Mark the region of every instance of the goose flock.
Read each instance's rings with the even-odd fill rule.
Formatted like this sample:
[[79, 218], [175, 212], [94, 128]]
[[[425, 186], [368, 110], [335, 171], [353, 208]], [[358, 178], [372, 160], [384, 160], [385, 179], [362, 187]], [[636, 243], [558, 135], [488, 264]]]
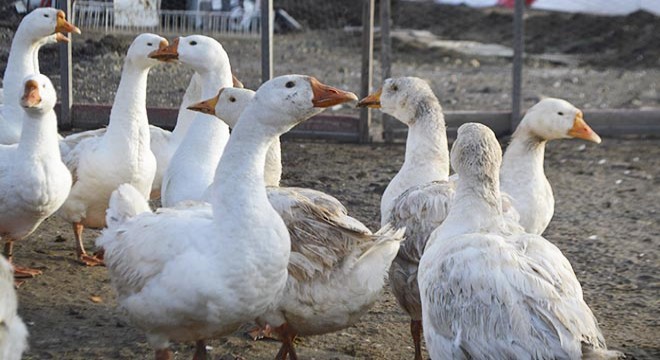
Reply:
[[[27, 238], [47, 217], [56, 214], [72, 224], [78, 261], [87, 266], [105, 265], [120, 306], [132, 325], [143, 331], [156, 359], [174, 359], [169, 342], [195, 342], [195, 359], [207, 359], [206, 340], [230, 334], [246, 323], [257, 323], [254, 334], [268, 334], [282, 342], [275, 359], [299, 359], [293, 342], [297, 336], [326, 334], [354, 325], [381, 297], [387, 278], [399, 304], [409, 316], [415, 360], [422, 360], [422, 332], [431, 359], [618, 359], [622, 353], [608, 349], [593, 312], [584, 301], [581, 286], [567, 258], [542, 234], [554, 216], [553, 189], [545, 176], [543, 160], [546, 141], [573, 137], [597, 143], [602, 139], [585, 123], [582, 112], [566, 100], [547, 98], [530, 108], [516, 129], [504, 155], [493, 132], [483, 124], [468, 123], [461, 126], [450, 153], [442, 107], [426, 81], [415, 77], [388, 78], [379, 90], [363, 99], [306, 75], [283, 75], [263, 83], [256, 91], [245, 89], [233, 75], [229, 57], [219, 41], [199, 34], [168, 40], [152, 33], [136, 36], [126, 55], [107, 128], [62, 136], [57, 133], [56, 93], [48, 77], [40, 74], [37, 55], [41, 46], [68, 39], [61, 32], [81, 33], [59, 10], [41, 7], [25, 17], [15, 33], [6, 69], [0, 118], [0, 234], [5, 245], [0, 261], [0, 359], [20, 359], [27, 348], [27, 330], [17, 313], [16, 287], [42, 271], [17, 265], [13, 242]], [[315, 189], [279, 186], [283, 172], [280, 135], [327, 108], [347, 102], [380, 109], [408, 126], [405, 161], [384, 192], [381, 202], [381, 228], [374, 232], [352, 216], [338, 199]], [[181, 103], [175, 129], [171, 132], [149, 125], [146, 108], [147, 82], [150, 69], [163, 63], [183, 64], [195, 70]], [[99, 252], [89, 255], [83, 245], [83, 228], [104, 229], [96, 242]], [[162, 208], [151, 209], [148, 200], [160, 197]]]

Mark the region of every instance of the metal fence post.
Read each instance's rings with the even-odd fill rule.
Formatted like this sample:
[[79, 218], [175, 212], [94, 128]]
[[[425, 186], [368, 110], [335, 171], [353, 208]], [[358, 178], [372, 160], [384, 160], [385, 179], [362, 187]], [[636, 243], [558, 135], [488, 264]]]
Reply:
[[261, 79], [263, 83], [271, 79], [273, 72], [273, 55], [272, 51], [273, 47], [273, 0], [260, 0], [261, 2], [260, 14], [261, 20], [261, 52], [262, 74]]
[[[373, 30], [374, 16], [375, 0], [364, 0], [363, 15], [363, 19], [362, 23], [363, 27], [362, 52], [361, 87], [361, 97], [366, 97], [371, 89], [373, 74]], [[370, 141], [370, 137], [371, 113], [369, 108], [366, 107], [361, 109], [359, 127], [359, 133], [360, 143], [366, 143]]]
[[[58, 119], [58, 127], [63, 130], [68, 130], [72, 128], [72, 105], [73, 101], [72, 90], [72, 50], [71, 41], [61, 44], [60, 45], [60, 80], [61, 84], [60, 103], [61, 103], [60, 112]], [[58, 3], [60, 9], [65, 12], [67, 19], [71, 19], [72, 14], [71, 7], [71, 0], [60, 0]], [[71, 34], [67, 32], [66, 36], [71, 40]]]
[[523, 20], [524, 8], [524, 0], [515, 0], [515, 9], [513, 21], [513, 26], [514, 42], [513, 46], [514, 50], [513, 62], [512, 93], [511, 126], [511, 133], [515, 130], [520, 119], [521, 103], [522, 73], [524, 49], [524, 24]]
[[[391, 77], [391, 53], [392, 55], [391, 44], [390, 30], [391, 24], [391, 0], [380, 0], [380, 7], [381, 51], [381, 63], [382, 81], [383, 81]], [[396, 120], [392, 117], [382, 112], [383, 140], [386, 142], [393, 142], [393, 133], [389, 128], [391, 123]]]

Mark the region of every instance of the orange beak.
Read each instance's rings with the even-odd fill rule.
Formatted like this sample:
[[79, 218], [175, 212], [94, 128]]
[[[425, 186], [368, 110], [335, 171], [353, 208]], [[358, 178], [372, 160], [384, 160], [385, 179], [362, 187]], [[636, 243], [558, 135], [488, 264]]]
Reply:
[[167, 42], [161, 42], [159, 49], [154, 51], [149, 54], [149, 57], [161, 61], [168, 62], [178, 60], [178, 49], [179, 39], [178, 37], [173, 40], [172, 45], [168, 45]]
[[238, 88], [244, 88], [244, 86], [243, 84], [236, 76], [232, 74], [233, 87]]
[[214, 115], [215, 117], [216, 113], [215, 108], [218, 102], [222, 92], [225, 89], [223, 88], [219, 90], [218, 94], [214, 97], [210, 99], [190, 105], [187, 109], [190, 110], [205, 113], [203, 114]]
[[364, 106], [371, 108], [380, 108], [381, 106], [380, 101], [380, 97], [382, 93], [382, 88], [380, 88], [374, 93], [369, 95], [358, 102], [357, 107], [366, 107]]
[[325, 108], [346, 102], [359, 100], [354, 93], [341, 90], [324, 84], [320, 82], [314, 77], [310, 77], [309, 80], [314, 94], [312, 101], [314, 107]]
[[79, 28], [70, 23], [66, 21], [66, 16], [64, 12], [62, 11], [58, 11], [57, 14], [57, 21], [56, 25], [55, 32], [59, 32], [74, 33], [81, 34], [81, 32]]
[[21, 105], [25, 108], [33, 108], [41, 102], [41, 98], [39, 92], [39, 84], [34, 80], [28, 80], [25, 84], [24, 93], [21, 99]]
[[601, 143], [601, 139], [599, 135], [594, 132], [587, 124], [583, 119], [583, 113], [579, 110], [574, 119], [573, 127], [569, 130], [567, 134], [571, 137], [585, 140], [590, 141], [597, 143]]

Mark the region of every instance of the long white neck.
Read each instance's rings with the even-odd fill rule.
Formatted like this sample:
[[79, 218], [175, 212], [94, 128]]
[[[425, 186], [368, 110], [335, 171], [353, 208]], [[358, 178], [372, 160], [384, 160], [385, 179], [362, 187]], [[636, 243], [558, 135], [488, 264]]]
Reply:
[[57, 127], [57, 118], [54, 110], [43, 113], [24, 112], [21, 138], [18, 144], [18, 153], [25, 156], [36, 158], [51, 158], [60, 159], [59, 145]]
[[495, 174], [482, 174], [478, 176], [465, 176], [461, 175], [452, 202], [448, 216], [430, 239], [440, 238], [445, 239], [458, 235], [479, 232], [489, 232], [505, 228], [502, 213], [502, 207], [499, 186], [499, 181]]
[[270, 206], [267, 200], [265, 179], [264, 177], [266, 156], [269, 148], [278, 135], [262, 126], [254, 126], [259, 120], [259, 114], [250, 111], [252, 118], [247, 121], [240, 121], [234, 129], [216, 171], [213, 186], [211, 203], [213, 207], [215, 218], [222, 218], [223, 214], [233, 211], [237, 203], [245, 204], [242, 210], [247, 212], [258, 211], [264, 204]]
[[525, 125], [521, 124], [512, 136], [511, 142], [504, 153], [500, 176], [501, 189], [512, 197], [514, 207], [520, 214], [520, 224], [529, 232], [540, 234], [548, 224], [554, 212], [554, 199], [551, 187], [544, 173], [544, 154], [546, 141], [533, 134]]
[[[178, 158], [195, 159], [196, 163], [205, 165], [210, 170], [208, 177], [209, 185], [212, 180], [215, 173], [215, 169], [226, 145], [229, 138], [229, 128], [224, 122], [212, 116], [197, 112], [193, 120], [190, 125], [184, 138], [176, 152]], [[200, 73], [201, 87], [201, 98], [206, 99], [215, 96], [220, 88], [232, 86], [231, 73], [230, 69], [222, 69], [219, 71], [210, 71], [206, 73]]]
[[279, 187], [281, 179], [282, 173], [281, 146], [281, 142], [279, 136], [273, 140], [273, 141], [268, 149], [265, 162], [265, 182], [266, 186]]
[[178, 145], [183, 139], [197, 113], [186, 108], [196, 102], [203, 101], [201, 94], [202, 88], [200, 76], [196, 71], [192, 76], [189, 84], [183, 97], [178, 113], [176, 125], [172, 133], [172, 141]]
[[448, 180], [449, 171], [449, 156], [444, 118], [441, 107], [435, 102], [430, 102], [424, 107], [424, 111], [419, 111], [409, 127], [406, 144], [405, 159], [401, 168], [385, 190], [381, 202], [381, 224], [387, 223], [393, 201], [410, 187], [434, 181]]
[[146, 93], [148, 73], [150, 69], [145, 67], [137, 66], [128, 58], [125, 62], [120, 81], [111, 111], [109, 123], [106, 134], [103, 138], [104, 142], [119, 150], [121, 148], [131, 152], [135, 151], [136, 146], [142, 146], [146, 143], [148, 148], [150, 140], [149, 126], [146, 109]]
[[[35, 68], [34, 60], [36, 51], [38, 51], [38, 45], [36, 41], [32, 41], [28, 36], [26, 31], [19, 26], [12, 42], [6, 69], [4, 74], [3, 81], [4, 86], [3, 93], [5, 106], [20, 107], [20, 99], [22, 95], [23, 88], [21, 85], [24, 78], [34, 72]], [[4, 119], [10, 121], [20, 121], [20, 119]]]

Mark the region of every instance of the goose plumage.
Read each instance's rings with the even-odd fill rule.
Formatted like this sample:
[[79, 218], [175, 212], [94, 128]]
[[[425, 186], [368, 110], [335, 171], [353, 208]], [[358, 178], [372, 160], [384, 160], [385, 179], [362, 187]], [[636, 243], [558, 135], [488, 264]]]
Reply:
[[[25, 78], [20, 102], [23, 110], [21, 136], [18, 144], [0, 146], [0, 235], [4, 241], [4, 255], [11, 263], [13, 259], [13, 247], [14, 241], [23, 239], [31, 234], [43, 220], [55, 212], [67, 198], [72, 182], [71, 174], [61, 159], [58, 146], [57, 119], [53, 109], [56, 102], [56, 92], [50, 80], [45, 75], [35, 74]], [[16, 278], [32, 277], [38, 275], [42, 271], [14, 265]]]
[[[161, 193], [161, 200], [164, 207], [171, 207], [184, 200], [193, 201], [201, 201], [206, 190], [213, 181], [215, 170], [229, 136], [228, 126], [214, 117], [201, 113], [197, 113], [188, 128], [183, 139], [172, 156], [163, 177]], [[227, 53], [219, 42], [209, 37], [200, 35], [194, 35], [175, 39], [171, 46], [160, 50], [151, 56], [156, 59], [169, 60], [176, 59], [185, 64], [192, 67], [199, 76], [201, 91], [200, 95], [205, 99], [213, 96], [220, 88], [232, 86], [233, 82], [231, 67]]]
[[[421, 359], [421, 303], [417, 281], [417, 268], [430, 234], [443, 222], [447, 215], [459, 177], [456, 173], [447, 179], [448, 154], [444, 121], [440, 108], [433, 116], [419, 116], [430, 113], [427, 109], [440, 106], [428, 85], [422, 79], [410, 78], [399, 78], [386, 81], [380, 91], [362, 100], [360, 105], [378, 107], [409, 125], [405, 163], [384, 194], [381, 204], [384, 214], [390, 213], [389, 218], [381, 217], [382, 222], [389, 221], [396, 227], [406, 227], [406, 241], [402, 246], [390, 269], [390, 283], [394, 294], [402, 308], [411, 316], [411, 333], [415, 347], [415, 359]], [[512, 140], [513, 147], [506, 151], [502, 167], [502, 200], [503, 212], [508, 225], [515, 227], [519, 224], [527, 224], [522, 220], [544, 221], [546, 227], [553, 213], [540, 211], [554, 206], [551, 189], [543, 173], [543, 154], [533, 154], [526, 145], [521, 149], [518, 145], [540, 142], [543, 147], [546, 141], [533, 134], [542, 134], [549, 139], [572, 137], [588, 139], [597, 137], [582, 120], [581, 112], [563, 100], [555, 99], [545, 99], [528, 111]], [[443, 169], [442, 174], [432, 181], [414, 183], [418, 178], [418, 173], [433, 173], [425, 167]], [[417, 145], [421, 142], [442, 143], [442, 147]], [[414, 184], [401, 193], [401, 183]], [[432, 129], [425, 123], [436, 122]], [[537, 233], [526, 227], [527, 232]], [[394, 201], [388, 200], [396, 195]], [[515, 185], [509, 186], [512, 181]]]
[[287, 280], [287, 268], [291, 247], [289, 233], [282, 219], [268, 202], [264, 178], [265, 157], [271, 142], [298, 123], [320, 112], [325, 107], [355, 99], [355, 95], [326, 86], [309, 77], [298, 75], [288, 75], [273, 79], [263, 84], [242, 114], [217, 167], [211, 202], [211, 212], [204, 206], [165, 208], [152, 214], [145, 201], [131, 186], [123, 185], [114, 193], [108, 213], [108, 227], [96, 243], [105, 249], [105, 257], [111, 280], [118, 294], [119, 305], [127, 312], [132, 323], [146, 332], [149, 343], [161, 358], [170, 358], [171, 354], [167, 349], [169, 340], [198, 341], [198, 350], [204, 352], [203, 339], [231, 333], [242, 324], [264, 314], [281, 295]]
[[593, 314], [583, 299], [581, 287], [568, 261], [557, 247], [539, 235], [525, 233], [522, 227], [511, 227], [504, 219], [500, 194], [499, 171], [502, 159], [500, 146], [491, 130], [482, 124], [468, 123], [460, 127], [451, 154], [451, 164], [460, 177], [454, 196], [454, 201], [444, 222], [431, 234], [420, 262], [418, 279], [422, 302], [424, 335], [431, 359], [501, 359], [505, 358], [526, 359], [546, 359], [617, 358], [621, 353], [607, 350], [604, 339]]
[[79, 142], [65, 156], [65, 161], [74, 178], [74, 182], [69, 196], [58, 214], [73, 225], [74, 235], [76, 239], [78, 259], [86, 265], [91, 266], [103, 264], [101, 259], [87, 254], [82, 241], [82, 231], [84, 227], [100, 228], [106, 226], [105, 215], [111, 193], [121, 184], [128, 183], [134, 186], [147, 199], [149, 195], [156, 169], [156, 160], [150, 149], [150, 133], [146, 110], [146, 97], [147, 79], [150, 68], [158, 64], [157, 60], [148, 57], [151, 52], [168, 45], [167, 40], [155, 34], [141, 34], [135, 38], [128, 50], [124, 64], [121, 79], [112, 108], [108, 128], [102, 135], [85, 138]]
[[39, 73], [38, 52], [43, 45], [59, 40], [64, 41], [65, 37], [61, 35], [53, 34], [55, 32], [73, 32], [80, 33], [79, 29], [66, 21], [64, 12], [53, 8], [38, 8], [25, 16], [19, 25], [13, 37], [6, 68], [3, 77], [3, 97], [0, 109], [0, 144], [16, 144], [20, 138], [23, 112], [21, 108], [20, 101], [22, 94], [22, 82], [28, 75]]
[[[345, 328], [355, 323], [380, 297], [387, 270], [399, 247], [404, 230], [395, 231], [387, 225], [374, 235], [359, 221], [349, 216], [344, 206], [335, 198], [316, 190], [300, 188], [279, 186], [282, 169], [279, 137], [269, 146], [265, 167], [268, 200], [284, 221], [291, 237], [291, 254], [288, 267], [289, 274], [283, 296], [273, 309], [258, 320], [262, 326], [273, 328], [283, 343], [277, 358], [285, 359], [289, 354], [292, 359], [297, 359], [293, 343], [296, 336], [325, 334]], [[218, 116], [232, 128], [236, 126], [240, 115], [255, 93], [249, 89], [224, 88], [213, 98], [189, 107], [194, 110]]]
[[528, 110], [513, 134], [509, 145], [504, 153], [500, 175], [501, 190], [509, 195], [513, 206], [521, 216], [519, 222], [528, 233], [541, 235], [549, 224], [554, 214], [554, 198], [552, 188], [544, 173], [544, 153], [547, 142], [556, 139], [577, 138], [600, 144], [601, 139], [587, 124], [583, 119], [583, 112], [565, 100], [554, 98], [544, 98]]
[[20, 360], [24, 351], [28, 348], [27, 340], [28, 332], [25, 325], [17, 313], [18, 303], [17, 296], [14, 285], [12, 265], [2, 256], [0, 256], [0, 359], [7, 360]]

